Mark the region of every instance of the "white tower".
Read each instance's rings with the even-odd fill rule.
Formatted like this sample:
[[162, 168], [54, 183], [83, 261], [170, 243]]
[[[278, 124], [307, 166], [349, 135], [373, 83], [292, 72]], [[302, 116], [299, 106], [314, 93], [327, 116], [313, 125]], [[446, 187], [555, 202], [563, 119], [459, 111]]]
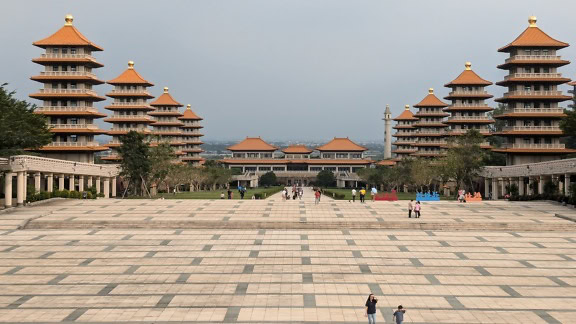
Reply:
[[392, 157], [391, 148], [392, 150], [392, 145], [391, 141], [392, 137], [392, 119], [391, 112], [388, 104], [386, 107], [383, 120], [385, 121], [385, 130], [384, 134], [385, 138], [384, 149], [384, 159], [391, 159]]

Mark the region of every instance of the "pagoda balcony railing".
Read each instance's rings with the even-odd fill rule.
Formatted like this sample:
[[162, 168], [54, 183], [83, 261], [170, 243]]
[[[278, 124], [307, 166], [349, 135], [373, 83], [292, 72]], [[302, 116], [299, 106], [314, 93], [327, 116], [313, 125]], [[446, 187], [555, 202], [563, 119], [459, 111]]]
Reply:
[[123, 90], [119, 89], [114, 89], [109, 93], [116, 94], [143, 94], [150, 95], [150, 93], [146, 90], [142, 89], [142, 90], [127, 89]]
[[113, 115], [109, 117], [111, 118], [115, 118], [128, 119], [148, 119], [151, 121], [153, 121], [150, 116], [146, 115]]
[[491, 121], [491, 119], [487, 116], [452, 116], [447, 119], [449, 120], [482, 120]]
[[191, 132], [183, 131], [183, 135], [190, 136], [195, 136], [204, 135], [202, 134], [201, 133], [196, 131], [197, 132]]
[[117, 145], [121, 145], [122, 143], [121, 141], [117, 140], [112, 140], [110, 141], [106, 144]]
[[417, 151], [417, 148], [398, 148], [394, 150], [393, 149], [394, 153], [412, 153]]
[[572, 89], [570, 89], [569, 88], [568, 93], [574, 94], [576, 92]]
[[563, 108], [507, 108], [502, 111], [503, 114], [510, 113], [553, 113], [557, 114], [559, 113], [563, 113]]
[[[451, 129], [446, 132], [453, 134], [465, 134], [471, 129]], [[487, 133], [491, 131], [487, 128], [485, 128], [475, 129], [477, 128], [473, 129], [481, 133]]]
[[465, 90], [455, 90], [457, 91], [452, 91], [448, 94], [451, 96], [460, 95], [486, 95], [489, 93], [486, 91], [481, 91], [475, 90], [471, 91]]
[[421, 125], [421, 124], [426, 125], [431, 125], [429, 124], [435, 125], [439, 124], [438, 125], [443, 123], [443, 120], [433, 121], [425, 121], [419, 120], [414, 123], [414, 126]]
[[419, 132], [415, 134], [420, 136], [425, 135], [443, 135], [447, 133], [444, 131], [438, 131], [424, 130]]
[[145, 132], [151, 132], [151, 130], [149, 128], [145, 127], [141, 128], [131, 127], [121, 127], [123, 128], [117, 127], [113, 127], [109, 130], [112, 131], [123, 131], [130, 132], [128, 131]]
[[96, 107], [88, 106], [41, 106], [43, 107], [39, 107], [34, 111], [39, 112], [46, 112], [57, 111], [76, 112], [98, 112], [97, 108]]
[[502, 148], [523, 149], [565, 149], [565, 144], [525, 144], [521, 143], [523, 144], [504, 144], [503, 143]]
[[513, 60], [532, 60], [536, 61], [549, 60], [561, 60], [561, 56], [547, 55], [515, 55], [505, 60], [506, 64]]
[[[416, 117], [423, 116], [430, 117], [428, 116], [432, 117], [434, 116], [443, 117], [447, 115], [447, 113], [443, 111], [435, 112], [426, 112], [422, 111], [424, 112], [419, 112], [413, 115]], [[417, 123], [417, 121], [414, 122]]]
[[558, 96], [562, 95], [562, 91], [510, 91], [505, 93], [504, 92], [504, 96], [512, 96], [516, 95], [529, 96]]
[[71, 59], [89, 59], [94, 60], [96, 59], [92, 56], [88, 54], [58, 54], [46, 53], [41, 55], [41, 58], [52, 58]]
[[141, 102], [112, 102], [111, 105], [114, 106], [146, 106], [151, 108], [153, 107], [149, 106], [147, 102], [143, 101]]
[[560, 126], [506, 126], [501, 129], [504, 131], [561, 131], [559, 127]]
[[41, 74], [39, 75], [46, 76], [86, 76], [94, 78], [98, 77], [94, 74], [90, 72], [82, 71], [43, 71], [39, 73]]
[[529, 79], [534, 78], [544, 78], [542, 79], [551, 78], [561, 78], [563, 74], [559, 73], [512, 73], [512, 74], [505, 76], [505, 80], [507, 80], [513, 78], [525, 78]]
[[395, 145], [410, 145], [416, 142], [416, 140], [398, 140], [392, 143]]
[[434, 140], [430, 141], [418, 141], [414, 144], [438, 144], [442, 145], [447, 144], [447, 141], [443, 140]]
[[49, 94], [85, 94], [97, 96], [99, 95], [93, 90], [89, 89], [40, 89], [40, 93]]
[[452, 108], [467, 107], [489, 107], [489, 105], [484, 103], [473, 104], [467, 103], [455, 103], [449, 106]]
[[52, 128], [61, 129], [98, 129], [98, 126], [95, 124], [50, 124], [48, 125]]
[[53, 142], [47, 145], [47, 146], [58, 147], [78, 147], [95, 146], [99, 146], [101, 145], [97, 142], [93, 141], [88, 142], [85, 141], [81, 142]]

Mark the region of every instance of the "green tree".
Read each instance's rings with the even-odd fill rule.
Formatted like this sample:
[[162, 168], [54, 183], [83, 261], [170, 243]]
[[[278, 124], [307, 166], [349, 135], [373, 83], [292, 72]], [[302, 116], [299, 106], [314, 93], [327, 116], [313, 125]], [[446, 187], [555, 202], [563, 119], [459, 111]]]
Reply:
[[379, 187], [380, 185], [384, 183], [384, 179], [386, 170], [385, 169], [387, 168], [382, 167], [379, 167], [375, 168], [364, 168], [357, 171], [357, 173], [360, 178], [364, 182], [368, 185], [373, 185]]
[[322, 170], [317, 174], [316, 179], [316, 185], [320, 186], [321, 187], [330, 187], [335, 185], [336, 181], [335, 177], [333, 172], [328, 170]]
[[149, 157], [149, 146], [146, 140], [146, 136], [140, 133], [134, 131], [130, 131], [125, 135], [120, 137], [121, 144], [118, 148], [118, 152], [121, 158], [121, 166], [122, 170], [120, 174], [123, 177], [128, 181], [129, 187], [135, 195], [142, 195], [145, 183], [149, 176], [151, 168]]
[[50, 143], [52, 138], [46, 118], [44, 116], [34, 113], [36, 106], [25, 101], [14, 98], [15, 91], [9, 92], [5, 89], [6, 83], [0, 85], [0, 156], [8, 156], [12, 155], [23, 154], [25, 149], [36, 149]]
[[275, 186], [277, 183], [277, 177], [275, 173], [271, 171], [269, 171], [260, 177], [259, 182], [260, 185], [263, 186]]
[[565, 142], [568, 148], [576, 148], [576, 111], [572, 110], [565, 110], [564, 112], [567, 116], [560, 120], [560, 127], [564, 133], [567, 137]]
[[170, 192], [170, 183], [166, 182], [168, 176], [175, 167], [175, 162], [177, 161], [177, 157], [173, 149], [170, 144], [165, 142], [162, 142], [150, 148], [149, 161], [150, 159], [150, 184], [157, 187], [163, 183], [166, 187], [167, 191]]
[[[506, 107], [504, 104], [499, 103], [497, 107], [486, 115], [494, 120], [494, 123], [489, 125], [490, 130], [492, 133], [501, 131], [505, 125], [505, 119], [495, 119], [494, 116], [503, 114]], [[489, 138], [487, 139], [491, 146], [496, 147], [500, 147], [504, 142], [504, 137], [496, 135], [487, 137]]]
[[440, 160], [443, 174], [447, 177], [455, 180], [459, 188], [465, 188], [472, 192], [474, 191], [473, 180], [478, 176], [479, 172], [484, 165], [485, 151], [480, 146], [485, 137], [475, 130], [469, 130], [466, 134], [453, 138], [448, 141], [448, 149], [446, 157]]
[[431, 186], [434, 180], [438, 178], [438, 160], [424, 159], [415, 159], [410, 165], [410, 178], [412, 182], [415, 186], [419, 187], [420, 191], [431, 190]]

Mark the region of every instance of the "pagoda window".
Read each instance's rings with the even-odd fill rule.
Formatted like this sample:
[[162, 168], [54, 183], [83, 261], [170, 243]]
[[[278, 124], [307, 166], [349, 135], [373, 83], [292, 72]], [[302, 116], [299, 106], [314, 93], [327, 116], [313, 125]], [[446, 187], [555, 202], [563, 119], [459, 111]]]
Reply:
[[77, 49], [75, 47], [71, 47], [73, 48], [70, 48], [70, 53], [73, 54], [77, 54]]
[[550, 91], [550, 85], [546, 85], [548, 84], [544, 85], [543, 86], [543, 90], [546, 91]]
[[540, 55], [540, 50], [535, 50], [537, 49], [533, 50], [533, 55], [537, 56]]
[[545, 107], [543, 108], [550, 108], [551, 107], [549, 102], [544, 102], [543, 106]]
[[69, 104], [69, 105], [73, 107], [77, 107], [78, 105], [78, 101], [76, 100], [71, 100]]
[[337, 153], [336, 156], [336, 158], [348, 158], [348, 154], [346, 153]]
[[545, 67], [543, 68], [542, 69], [542, 73], [550, 73], [550, 68]]
[[539, 120], [534, 120], [534, 126], [540, 126], [541, 125], [541, 121]]
[[70, 142], [77, 142], [78, 140], [78, 136], [76, 135], [70, 135], [69, 140], [70, 138]]
[[547, 126], [552, 126], [552, 124], [551, 120], [544, 120], [544, 125]]
[[525, 55], [531, 55], [531, 50], [529, 49], [527, 49], [523, 52], [525, 52]]
[[247, 153], [247, 157], [250, 158], [258, 158], [258, 153]]
[[70, 89], [77, 89], [77, 83], [73, 82], [75, 83], [70, 83]]
[[524, 108], [532, 108], [532, 103], [530, 102], [524, 102]]
[[65, 47], [61, 49], [61, 53], [64, 54], [68, 54], [68, 48], [65, 48]]
[[71, 65], [70, 67], [70, 71], [75, 72], [77, 71], [77, 66], [75, 65]]
[[58, 100], [52, 100], [51, 102], [51, 106], [58, 106]]
[[59, 66], [55, 65], [51, 67], [51, 70], [54, 71], [59, 71]]
[[552, 144], [552, 139], [548, 137], [544, 139], [545, 144]]
[[547, 49], [543, 49], [542, 51], [542, 55], [544, 56], [548, 56], [549, 55], [549, 51]]
[[51, 84], [51, 88], [53, 89], [57, 89], [59, 88], [59, 84], [56, 82], [55, 82]]
[[50, 122], [52, 124], [57, 124], [58, 122], [58, 118], [56, 117], [51, 117]]
[[524, 91], [530, 92], [532, 88], [531, 87], [530, 85], [525, 85], [524, 87]]
[[350, 157], [357, 159], [361, 158], [362, 156], [362, 154], [352, 154], [352, 156]]
[[52, 54], [59, 54], [59, 48], [52, 48]]

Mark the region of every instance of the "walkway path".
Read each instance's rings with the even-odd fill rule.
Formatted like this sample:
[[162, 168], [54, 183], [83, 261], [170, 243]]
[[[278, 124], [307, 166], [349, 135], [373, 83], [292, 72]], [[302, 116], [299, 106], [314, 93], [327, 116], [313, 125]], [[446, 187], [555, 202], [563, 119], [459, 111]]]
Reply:
[[[326, 200], [315, 206], [306, 192], [304, 201], [262, 200], [103, 200], [87, 201], [71, 200], [0, 214], [0, 225], [30, 220], [25, 229], [0, 230], [0, 322], [131, 323], [215, 322], [234, 323], [365, 323], [363, 303], [370, 292], [378, 295], [378, 322], [390, 322], [392, 309], [401, 303], [407, 308], [406, 323], [571, 323], [576, 317], [576, 231], [572, 222], [555, 217], [554, 213], [570, 213], [570, 209], [546, 202], [458, 204], [450, 202], [424, 203], [422, 219], [407, 219], [403, 202], [369, 202], [365, 204]], [[326, 229], [341, 221], [356, 224], [453, 224], [449, 230], [340, 228]], [[246, 228], [250, 225], [282, 223], [290, 224], [290, 229]], [[514, 224], [515, 229], [481, 229], [482, 224]], [[225, 223], [244, 225], [243, 229], [220, 228]], [[181, 224], [195, 223], [197, 228], [179, 228]], [[296, 224], [312, 224], [310, 228], [295, 229]]]

